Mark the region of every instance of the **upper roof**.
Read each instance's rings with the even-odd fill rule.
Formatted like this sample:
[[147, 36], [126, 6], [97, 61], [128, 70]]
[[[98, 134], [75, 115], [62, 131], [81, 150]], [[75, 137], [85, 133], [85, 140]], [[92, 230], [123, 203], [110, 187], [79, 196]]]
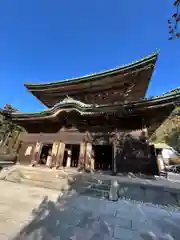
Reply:
[[115, 68], [106, 70], [101, 72], [91, 73], [93, 74], [88, 74], [84, 76], [71, 78], [70, 79], [58, 80], [46, 83], [31, 83], [25, 82], [24, 85], [26, 87], [30, 90], [39, 89], [43, 89], [51, 87], [56, 87], [62, 85], [67, 85], [73, 83], [80, 83], [89, 80], [93, 80], [99, 78], [105, 77], [105, 76], [121, 72], [128, 70], [128, 71], [139, 66], [143, 64], [147, 64], [150, 62], [156, 63], [154, 62], [156, 61], [160, 51], [158, 50], [151, 54], [140, 59], [120, 66]]
[[136, 87], [139, 83], [139, 89], [136, 88], [131, 95], [136, 94], [137, 95], [134, 100], [144, 96], [148, 86], [159, 52], [157, 51], [152, 54], [141, 59], [117, 68], [112, 69], [102, 72], [92, 74], [80, 77], [58, 81], [46, 83], [26, 83], [24, 84], [27, 89], [43, 103], [47, 106], [50, 107], [54, 106], [57, 102], [63, 99], [67, 95], [77, 98], [82, 101], [87, 102], [84, 96], [90, 95], [95, 92], [97, 93], [102, 92], [102, 90], [106, 91], [110, 89], [118, 89], [119, 92], [123, 92], [126, 84], [133, 85], [135, 81]]

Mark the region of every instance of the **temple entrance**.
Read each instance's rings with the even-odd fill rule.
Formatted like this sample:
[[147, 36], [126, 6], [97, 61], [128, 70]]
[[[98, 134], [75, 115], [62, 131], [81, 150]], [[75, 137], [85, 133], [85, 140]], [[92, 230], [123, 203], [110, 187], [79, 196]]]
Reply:
[[113, 151], [112, 145], [97, 145], [93, 146], [93, 147], [95, 163], [95, 170], [102, 170], [106, 171], [110, 170], [111, 172], [112, 168]]
[[77, 169], [78, 165], [80, 150], [80, 145], [76, 144], [72, 144], [74, 145], [71, 145], [72, 156], [71, 157], [71, 167], [76, 167]]
[[40, 156], [40, 159], [39, 164], [44, 165], [46, 164], [48, 156], [51, 154], [52, 150], [52, 144], [46, 144], [44, 145], [43, 145]]
[[[63, 167], [73, 167], [77, 168], [78, 166], [79, 157], [80, 151], [80, 145], [76, 144], [66, 144], [65, 147], [63, 162]], [[69, 162], [68, 158], [69, 156], [70, 160]]]
[[68, 151], [69, 147], [70, 146], [66, 144], [65, 147], [64, 153], [63, 162], [62, 166], [65, 167], [66, 167], [67, 163]]

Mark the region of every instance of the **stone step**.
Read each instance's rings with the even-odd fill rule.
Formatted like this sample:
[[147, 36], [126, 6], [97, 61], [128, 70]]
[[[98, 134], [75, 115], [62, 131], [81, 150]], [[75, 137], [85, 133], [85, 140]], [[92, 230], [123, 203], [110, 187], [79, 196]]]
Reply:
[[[21, 172], [25, 175], [39, 176], [43, 176], [42, 177], [49, 175], [47, 176], [55, 176], [59, 173], [58, 172], [50, 170], [51, 169], [47, 169], [47, 171], [30, 170], [28, 170], [20, 169]], [[68, 175], [62, 174], [60, 175], [62, 176], [66, 176]]]
[[52, 189], [60, 191], [66, 191], [70, 190], [70, 187], [67, 182], [45, 182], [34, 180], [34, 181], [27, 179], [21, 179], [20, 183], [29, 185], [33, 185], [33, 186], [45, 188]]
[[80, 184], [84, 186], [82, 187], [87, 187], [95, 189], [97, 189], [105, 191], [109, 191], [110, 187], [110, 185], [101, 184], [97, 184], [88, 182], [84, 182]]
[[40, 181], [44, 182], [55, 181], [58, 179], [60, 181], [65, 179], [69, 179], [66, 177], [63, 178], [62, 176], [61, 178], [55, 175], [40, 175], [36, 174], [38, 175], [33, 175], [29, 173], [30, 174], [26, 174], [22, 173], [24, 178], [34, 181]]
[[98, 184], [110, 185], [111, 183], [111, 181], [106, 179], [100, 179], [96, 177], [96, 178], [93, 176], [82, 176], [82, 179], [85, 181], [93, 183]]
[[[79, 194], [90, 195], [96, 197], [101, 197], [106, 198], [109, 194], [111, 183], [112, 177], [106, 176], [101, 176], [92, 174], [80, 173], [67, 174], [62, 171], [58, 171], [46, 169], [44, 170], [36, 168], [28, 168], [12, 167], [5, 171], [3, 169], [0, 175], [0, 179], [15, 182], [33, 185], [39, 187], [55, 189], [61, 191], [65, 191], [73, 189]], [[175, 188], [167, 189], [164, 187], [158, 187], [156, 186], [138, 183], [124, 182], [119, 180], [118, 193], [119, 198], [125, 198], [134, 200], [138, 201], [149, 202], [156, 204], [163, 205], [171, 204], [170, 205], [180, 205], [180, 191]]]
[[8, 174], [7, 175], [5, 179], [7, 181], [16, 182], [25, 184], [32, 185], [45, 188], [49, 188], [58, 190], [65, 191], [72, 189], [76, 191], [81, 194], [84, 194], [99, 197], [106, 197], [108, 194], [110, 186], [106, 184], [103, 184], [102, 181], [98, 181], [98, 179], [90, 176], [83, 176], [82, 174], [76, 175], [72, 174], [70, 177], [68, 174], [62, 174], [64, 173], [48, 170], [50, 171], [40, 171], [42, 170], [32, 168], [32, 169], [15, 168], [15, 169]]
[[75, 188], [76, 192], [77, 192], [82, 195], [85, 195], [93, 197], [108, 198], [109, 196], [109, 191], [105, 191], [93, 188], [89, 188], [80, 186], [77, 188]]
[[44, 182], [55, 181], [58, 179], [61, 180], [66, 179], [73, 180], [73, 176], [70, 176], [66, 174], [60, 174], [56, 171], [48, 170], [50, 171], [46, 170], [48, 171], [29, 170], [19, 169], [19, 171], [20, 171], [24, 178], [34, 181], [40, 181]]
[[105, 181], [105, 185], [102, 181], [99, 182], [96, 178], [96, 181], [93, 181], [95, 180], [89, 177], [87, 178], [83, 176], [79, 177], [78, 179], [74, 179], [72, 183], [73, 187], [75, 187], [82, 186], [83, 188], [94, 189], [102, 191], [109, 191], [110, 187], [110, 183], [108, 184], [107, 185]]
[[82, 195], [86, 195], [95, 197], [106, 198], [108, 197], [108, 192], [110, 192], [105, 190], [100, 186], [92, 186], [94, 185], [84, 186], [83, 182], [82, 184], [74, 185], [69, 184], [68, 180], [66, 179], [61, 180], [57, 179], [53, 181], [41, 181], [28, 179], [21, 176], [18, 179], [17, 174], [17, 172], [15, 177], [10, 176], [6, 179], [7, 181], [16, 182], [29, 185], [46, 188], [53, 189], [61, 191], [75, 190], [78, 193]]
[[87, 182], [97, 184], [101, 184], [110, 185], [110, 180], [104, 179], [100, 179], [97, 177], [93, 175], [89, 174], [82, 174], [78, 172], [66, 173], [68, 172], [62, 171], [58, 171], [46, 168], [42, 169], [38, 168], [24, 167], [17, 167], [16, 169], [21, 172], [24, 176], [28, 176], [29, 178], [33, 178], [44, 179], [45, 177], [52, 178], [77, 178], [84, 182]]

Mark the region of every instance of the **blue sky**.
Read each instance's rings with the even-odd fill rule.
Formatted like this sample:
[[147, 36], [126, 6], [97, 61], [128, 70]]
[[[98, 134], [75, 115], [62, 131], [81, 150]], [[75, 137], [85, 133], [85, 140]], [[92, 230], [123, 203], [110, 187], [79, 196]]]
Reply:
[[167, 22], [168, 18], [173, 12], [172, 0], [73, 0], [0, 0], [0, 78], [1, 84], [0, 107], [3, 107], [5, 103], [9, 103], [22, 111], [38, 111], [45, 107], [24, 88], [24, 82], [46, 82], [84, 75], [115, 67], [136, 60], [153, 52], [159, 47], [161, 51], [148, 92], [149, 96], [160, 94], [169, 90], [180, 86], [180, 40], [168, 41], [168, 31]]

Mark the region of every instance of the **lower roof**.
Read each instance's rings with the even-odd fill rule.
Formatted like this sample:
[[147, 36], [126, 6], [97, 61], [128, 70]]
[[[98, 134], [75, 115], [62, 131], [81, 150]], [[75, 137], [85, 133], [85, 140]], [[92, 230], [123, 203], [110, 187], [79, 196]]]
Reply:
[[[39, 121], [46, 119], [47, 120], [55, 119], [63, 113], [66, 112], [75, 112], [82, 116], [97, 116], [105, 114], [111, 114], [118, 113], [123, 117], [125, 117], [139, 114], [143, 111], [152, 111], [152, 109], [159, 109], [163, 107], [169, 106], [173, 106], [180, 103], [180, 88], [179, 88], [162, 95], [158, 97], [154, 97], [149, 99], [142, 99], [138, 101], [124, 103], [120, 102], [117, 102], [113, 104], [87, 104], [75, 99], [71, 98], [72, 97], [67, 97], [62, 101], [57, 104], [53, 107], [49, 109], [40, 112], [28, 113], [24, 113], [17, 111], [10, 114], [12, 121], [22, 122], [27, 121], [29, 122], [34, 120]], [[6, 115], [10, 112], [6, 110], [1, 110], [2, 114]], [[158, 113], [161, 114], [161, 112]]]

